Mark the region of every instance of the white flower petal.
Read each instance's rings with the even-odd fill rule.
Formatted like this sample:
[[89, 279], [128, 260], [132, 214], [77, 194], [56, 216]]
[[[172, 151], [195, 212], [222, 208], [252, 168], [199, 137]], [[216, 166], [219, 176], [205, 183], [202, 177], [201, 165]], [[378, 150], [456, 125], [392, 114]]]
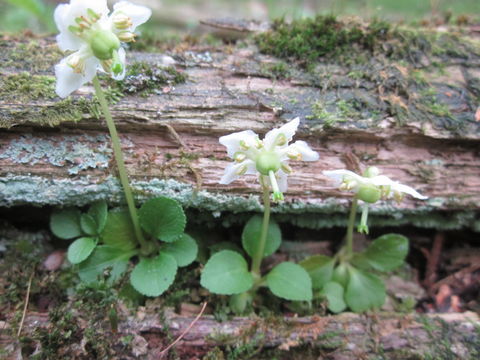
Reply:
[[242, 164], [247, 166], [247, 170], [246, 170], [245, 174], [249, 175], [253, 174], [257, 174], [258, 172], [256, 168], [256, 165], [254, 161], [249, 159], [247, 159], [240, 164]]
[[244, 130], [246, 131], [237, 132], [224, 136], [220, 137], [219, 140], [220, 144], [224, 145], [227, 149], [227, 154], [231, 159], [235, 153], [239, 151], [244, 151], [240, 147], [240, 142], [243, 141], [249, 146], [254, 147], [257, 139], [257, 134], [251, 130]]
[[67, 96], [79, 88], [84, 84], [92, 80], [95, 75], [98, 64], [98, 60], [94, 58], [89, 58], [86, 60], [85, 73], [78, 73], [74, 72], [72, 68], [67, 64], [67, 58], [63, 58], [60, 63], [55, 66], [55, 74], [57, 79], [56, 86], [56, 92], [59, 96], [63, 98]]
[[397, 183], [384, 175], [379, 175], [371, 178], [367, 178], [365, 179], [369, 179], [372, 184], [378, 186], [392, 186]]
[[304, 141], [299, 140], [287, 147], [289, 148], [286, 149], [290, 149], [298, 151], [301, 155], [302, 157], [301, 161], [315, 161], [319, 159], [319, 154], [311, 149], [308, 144]]
[[279, 134], [283, 134], [286, 138], [286, 143], [279, 148], [284, 148], [291, 141], [297, 130], [300, 121], [298, 117], [297, 117], [279, 128], [276, 128], [268, 132], [265, 136], [264, 140], [263, 140], [265, 148], [269, 150], [273, 150], [273, 146]]
[[230, 163], [225, 169], [225, 171], [222, 177], [219, 182], [221, 184], [228, 184], [234, 181], [239, 178], [239, 174], [238, 176], [237, 173], [239, 169], [243, 165], [236, 163]]
[[276, 174], [278, 186], [279, 186], [279, 190], [283, 193], [287, 191], [288, 187], [287, 178], [288, 180], [288, 174], [281, 170], [281, 169], [279, 170], [278, 170]]
[[342, 170], [323, 171], [322, 173], [326, 176], [333, 180], [336, 184], [336, 185], [340, 185], [343, 181], [345, 179], [351, 179], [356, 181], [360, 183], [365, 183], [365, 178], [361, 176], [360, 176], [353, 172], [345, 169], [340, 169]]
[[415, 198], [423, 200], [428, 199], [428, 197], [422, 195], [412, 188], [406, 185], [398, 183], [396, 183], [390, 188], [394, 191], [401, 192], [399, 193], [404, 193], [410, 195]]
[[115, 16], [115, 14], [119, 13], [123, 13], [128, 16], [132, 19], [133, 26], [128, 31], [134, 32], [136, 28], [140, 25], [144, 23], [151, 17], [152, 11], [147, 7], [133, 4], [127, 1], [120, 1], [114, 5], [114, 10], [111, 16]]

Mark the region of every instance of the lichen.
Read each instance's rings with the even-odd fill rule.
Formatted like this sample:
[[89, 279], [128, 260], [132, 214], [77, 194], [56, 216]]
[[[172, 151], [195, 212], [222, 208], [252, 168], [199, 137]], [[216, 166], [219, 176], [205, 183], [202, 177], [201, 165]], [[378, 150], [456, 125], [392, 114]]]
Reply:
[[[14, 163], [35, 165], [39, 163], [48, 164], [59, 167], [68, 167], [68, 173], [72, 175], [77, 175], [80, 171], [90, 169], [103, 169], [107, 168], [110, 160], [112, 151], [109, 146], [109, 138], [103, 135], [99, 135], [95, 137], [85, 135], [81, 136], [63, 136], [62, 141], [56, 141], [46, 138], [40, 138], [27, 134], [13, 140], [4, 147], [0, 152], [0, 159], [7, 159]], [[93, 143], [95, 147], [90, 146]]]
[[[19, 205], [42, 206], [48, 205], [61, 206], [80, 206], [87, 205], [97, 200], [105, 199], [114, 205], [123, 203], [123, 193], [117, 179], [111, 176], [100, 179], [92, 178], [88, 176], [71, 179], [54, 179], [37, 176], [5, 175], [0, 180], [0, 206], [10, 207]], [[194, 185], [184, 183], [171, 179], [155, 179], [132, 182], [133, 192], [140, 203], [151, 197], [166, 196], [175, 199], [188, 209], [197, 210], [201, 213], [192, 221], [217, 222], [220, 215], [225, 226], [245, 220], [251, 214], [262, 210], [259, 195], [240, 196], [204, 190], [198, 191]], [[471, 211], [464, 203], [462, 211], [440, 211], [442, 207], [455, 199], [434, 198], [428, 200], [426, 204], [415, 209], [398, 208], [391, 204], [385, 202], [371, 208], [369, 220], [373, 226], [396, 226], [408, 224], [423, 228], [431, 228], [447, 230], [467, 228], [478, 229], [478, 216], [473, 207]], [[273, 211], [278, 221], [287, 222], [302, 227], [314, 229], [346, 226], [347, 202], [332, 197], [323, 200], [303, 202], [287, 202], [274, 206]]]
[[183, 83], [188, 79], [185, 74], [180, 72], [171, 66], [163, 67], [145, 62], [134, 62], [127, 67], [127, 72], [124, 80], [114, 82], [112, 86], [116, 87], [121, 93], [129, 94], [138, 93], [141, 95], [146, 96], [153, 93], [163, 93], [162, 88], [166, 86], [172, 86]]

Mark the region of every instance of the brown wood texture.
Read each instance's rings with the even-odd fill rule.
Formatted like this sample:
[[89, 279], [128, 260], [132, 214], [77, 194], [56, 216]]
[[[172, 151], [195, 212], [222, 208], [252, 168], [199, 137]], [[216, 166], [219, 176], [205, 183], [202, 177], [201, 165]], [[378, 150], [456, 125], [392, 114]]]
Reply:
[[[309, 346], [323, 348], [324, 359], [349, 359], [382, 354], [388, 358], [395, 356], [441, 356], [448, 354], [459, 358], [472, 356], [479, 341], [478, 328], [480, 321], [475, 313], [453, 314], [441, 314], [420, 316], [409, 314], [401, 315], [387, 314], [359, 315], [346, 313], [341, 315], [323, 317], [317, 316], [267, 319], [257, 318], [235, 318], [221, 323], [209, 315], [205, 315], [196, 322], [176, 346], [177, 355], [181, 358], [194, 358], [192, 354], [205, 354], [216, 346], [224, 348], [228, 346], [237, 347], [249, 344], [257, 349], [278, 348], [280, 355], [301, 346]], [[112, 333], [108, 322], [103, 322], [101, 333], [105, 332], [112, 343], [120, 342], [123, 336], [134, 335], [137, 346], [121, 353], [122, 358], [127, 359], [141, 358], [146, 359], [166, 358], [162, 352], [174, 339], [182, 334], [195, 318], [168, 313], [162, 317], [157, 314], [146, 314], [139, 311], [136, 316], [121, 320], [118, 325], [118, 332]], [[36, 330], [40, 328], [51, 329], [47, 313], [29, 313], [26, 318], [22, 334], [26, 338], [32, 337]], [[11, 330], [5, 322], [0, 330], [0, 343], [7, 350], [15, 347], [15, 338], [11, 336]], [[85, 343], [79, 346], [72, 346], [76, 351], [69, 354], [75, 358], [82, 358], [81, 346], [85, 347]]]
[[[477, 210], [480, 203], [480, 124], [474, 120], [475, 100], [469, 89], [476, 74], [480, 74], [480, 61], [476, 59], [453, 59], [443, 64], [445, 71], [441, 75], [431, 75], [428, 65], [423, 67], [425, 75], [440, 99], [449, 110], [449, 119], [431, 115], [423, 120], [414, 106], [402, 123], [387, 105], [396, 102], [408, 109], [412, 99], [387, 88], [388, 81], [408, 81], [408, 73], [415, 69], [378, 61], [365, 65], [372, 76], [370, 80], [356, 81], [347, 76], [352, 67], [321, 63], [315, 79], [310, 74], [293, 67], [290, 77], [276, 80], [264, 72], [264, 65], [276, 62], [274, 58], [260, 54], [254, 45], [245, 48], [228, 46], [216, 47], [200, 47], [170, 53], [176, 61], [175, 68], [187, 76], [185, 84], [166, 85], [147, 95], [134, 94], [123, 97], [111, 108], [121, 135], [129, 174], [133, 182], [157, 179], [172, 179], [215, 195], [241, 196], [258, 195], [259, 186], [254, 176], [245, 176], [227, 186], [218, 183], [228, 160], [224, 147], [218, 143], [218, 137], [237, 131], [250, 129], [261, 135], [297, 116], [301, 117], [301, 125], [295, 139], [307, 141], [320, 155], [320, 160], [312, 163], [290, 162], [294, 172], [289, 178], [289, 188], [286, 194], [287, 203], [322, 207], [329, 203], [344, 204], [350, 195], [339, 192], [321, 171], [351, 167], [351, 158], [362, 168], [373, 165], [378, 166], [385, 175], [413, 187], [430, 198], [427, 202], [407, 198], [398, 206], [403, 209], [458, 210]], [[35, 162], [18, 160], [23, 150], [16, 148], [18, 141], [29, 143], [48, 142], [53, 148], [62, 141], [80, 142], [91, 149], [98, 149], [100, 143], [93, 137], [106, 134], [105, 124], [86, 111], [78, 122], [60, 118], [52, 127], [37, 124], [35, 116], [55, 109], [60, 99], [40, 99], [24, 102], [14, 96], [0, 99], [0, 114], [4, 129], [0, 129], [0, 176], [6, 185], [15, 176], [38, 176], [42, 179], [61, 179], [67, 182], [82, 179], [82, 188], [97, 184], [110, 175], [115, 175], [114, 165], [88, 168], [71, 174], [72, 167], [82, 163], [81, 158], [59, 165], [48, 158], [48, 146]], [[315, 102], [332, 99], [334, 105], [340, 101], [352, 102], [356, 99], [377, 104], [381, 110], [372, 118], [343, 119], [327, 126], [315, 114]], [[154, 66], [165, 62], [165, 54], [129, 53], [129, 62], [145, 61]], [[52, 66], [58, 58], [58, 54], [39, 70], [30, 65], [25, 68], [33, 74], [52, 75]], [[3, 78], [26, 70], [6, 62], [0, 71]], [[73, 98], [91, 97], [93, 90], [88, 84], [77, 91]], [[44, 49], [55, 49], [51, 39], [36, 39]], [[462, 123], [461, 130], [451, 130], [443, 121]], [[4, 202], [13, 205], [30, 203], [20, 197]], [[41, 200], [38, 204], [46, 204], [49, 200]]]

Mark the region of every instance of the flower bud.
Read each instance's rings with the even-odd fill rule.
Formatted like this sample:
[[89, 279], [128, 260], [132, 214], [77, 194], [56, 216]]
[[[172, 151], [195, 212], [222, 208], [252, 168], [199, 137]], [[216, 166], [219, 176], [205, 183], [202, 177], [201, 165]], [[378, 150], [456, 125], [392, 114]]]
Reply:
[[113, 58], [114, 51], [119, 49], [120, 45], [120, 41], [115, 34], [108, 30], [100, 30], [93, 33], [91, 37], [90, 44], [91, 49], [93, 53], [98, 59], [103, 60], [108, 60]]
[[380, 188], [374, 185], [368, 184], [364, 184], [359, 187], [357, 194], [357, 197], [361, 200], [368, 203], [373, 203], [377, 202], [380, 198], [381, 196], [381, 192]]
[[270, 170], [271, 171], [275, 172], [279, 170], [281, 166], [281, 163], [279, 157], [276, 153], [272, 152], [268, 152], [264, 151], [257, 157], [256, 162], [256, 169], [263, 175], [269, 175]]

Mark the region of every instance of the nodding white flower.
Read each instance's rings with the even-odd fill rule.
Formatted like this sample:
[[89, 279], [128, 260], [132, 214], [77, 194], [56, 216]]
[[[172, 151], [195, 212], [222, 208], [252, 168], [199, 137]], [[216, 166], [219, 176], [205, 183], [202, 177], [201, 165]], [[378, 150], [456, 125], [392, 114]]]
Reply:
[[324, 175], [334, 180], [341, 190], [347, 190], [352, 191], [356, 194], [356, 198], [365, 202], [363, 207], [361, 221], [358, 227], [359, 232], [368, 233], [367, 219], [368, 215], [368, 204], [376, 202], [381, 199], [388, 199], [393, 197], [399, 203], [406, 194], [410, 195], [415, 198], [423, 200], [428, 198], [422, 195], [412, 188], [408, 186], [392, 180], [386, 176], [380, 175], [379, 169], [375, 167], [369, 167], [362, 176], [348, 170], [343, 170], [323, 171]]
[[318, 153], [314, 151], [303, 141], [297, 141], [289, 145], [299, 125], [299, 118], [296, 118], [279, 128], [274, 129], [268, 132], [263, 140], [260, 140], [258, 135], [251, 130], [247, 130], [220, 137], [219, 142], [227, 148], [227, 155], [235, 161], [226, 167], [225, 172], [220, 181], [220, 184], [228, 184], [237, 179], [240, 175], [247, 174], [259, 174], [261, 183], [269, 185], [273, 192], [273, 197], [274, 201], [280, 201], [284, 199], [283, 194], [287, 189], [287, 175], [293, 172], [288, 164], [288, 160], [316, 161], [319, 157]]
[[342, 170], [324, 171], [323, 174], [337, 182], [341, 190], [350, 190], [356, 193], [359, 199], [369, 203], [374, 203], [383, 197], [383, 199], [394, 198], [398, 201], [402, 200], [405, 194], [411, 195], [415, 198], [423, 200], [427, 199], [428, 197], [422, 195], [412, 188], [408, 186], [392, 180], [386, 176], [380, 175], [377, 167], [370, 167], [365, 172], [363, 177], [349, 170]]
[[135, 40], [135, 28], [147, 21], [151, 15], [151, 10], [147, 7], [135, 5], [125, 1], [120, 1], [114, 5], [113, 11], [110, 15], [106, 0], [71, 0], [69, 4], [59, 4], [55, 10], [54, 16], [55, 22], [60, 32], [56, 38], [61, 51], [74, 51], [55, 66], [55, 73], [57, 78], [56, 91], [60, 97], [65, 97], [86, 83], [92, 80], [98, 70], [108, 72], [114, 79], [121, 80], [125, 75], [125, 51], [121, 46], [121, 42], [130, 42]]

